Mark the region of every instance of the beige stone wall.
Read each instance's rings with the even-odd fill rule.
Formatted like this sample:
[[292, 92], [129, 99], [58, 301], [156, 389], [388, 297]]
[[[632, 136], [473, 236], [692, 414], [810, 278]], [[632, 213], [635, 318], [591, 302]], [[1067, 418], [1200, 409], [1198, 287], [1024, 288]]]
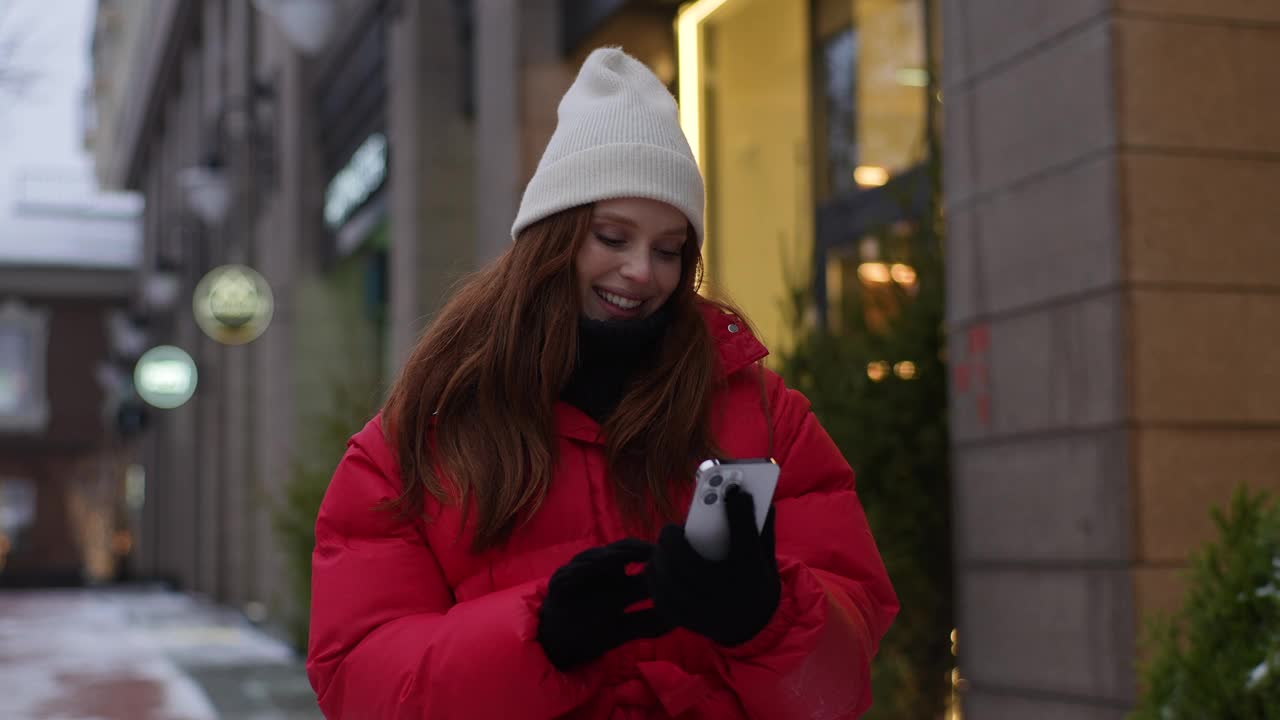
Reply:
[[948, 0], [944, 4], [944, 110], [949, 269], [948, 327], [951, 339], [958, 593], [962, 669], [971, 682], [965, 716], [980, 718], [1121, 718], [1134, 701], [1138, 629], [1145, 613], [1177, 605], [1186, 555], [1212, 533], [1208, 506], [1224, 502], [1238, 481], [1280, 489], [1280, 247], [1273, 239], [1280, 215], [1273, 193], [1280, 180], [1280, 107], [1271, 91], [1280, 62], [1280, 6], [1268, 0], [1083, 0], [1052, 3]]
[[1123, 247], [1131, 308], [1130, 402], [1133, 421], [1135, 577], [1139, 613], [1175, 606], [1182, 585], [1178, 574], [1189, 552], [1214, 533], [1208, 507], [1225, 504], [1237, 483], [1280, 490], [1280, 244], [1275, 236], [1280, 225], [1280, 103], [1275, 98], [1280, 62], [1280, 4], [1258, 0], [1118, 0], [1115, 22], [1115, 75], [1122, 107], [1118, 120]]

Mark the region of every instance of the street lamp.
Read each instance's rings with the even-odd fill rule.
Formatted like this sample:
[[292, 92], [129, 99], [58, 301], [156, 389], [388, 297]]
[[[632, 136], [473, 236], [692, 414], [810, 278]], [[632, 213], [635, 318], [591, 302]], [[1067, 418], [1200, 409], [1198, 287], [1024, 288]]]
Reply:
[[178, 171], [176, 180], [183, 191], [189, 208], [208, 226], [219, 226], [226, 219], [231, 203], [231, 190], [227, 174], [219, 162], [211, 161], [203, 164], [189, 167]]
[[167, 312], [175, 306], [180, 292], [180, 279], [177, 273], [170, 270], [156, 269], [148, 273], [143, 282], [142, 291], [143, 301], [149, 309], [159, 312]]
[[[270, 184], [274, 177], [274, 139], [270, 130], [270, 122], [260, 117], [261, 113], [272, 113], [276, 96], [272, 84], [254, 80], [245, 95], [224, 98], [209, 131], [205, 158], [202, 163], [179, 170], [175, 178], [183, 191], [189, 208], [208, 227], [219, 227], [225, 221], [231, 208], [233, 198], [232, 177], [222, 158], [237, 148], [227, 146], [232, 142], [245, 144], [255, 159], [253, 166], [256, 174], [263, 184]], [[229, 117], [234, 113], [241, 113], [243, 118], [243, 130], [238, 134], [231, 134]]]
[[253, 0], [254, 6], [261, 12], [273, 18], [290, 44], [304, 54], [313, 55], [325, 48], [337, 25], [337, 8], [334, 0]]
[[108, 313], [106, 318], [107, 332], [111, 349], [116, 355], [127, 358], [135, 358], [141, 355], [146, 348], [148, 337], [145, 328], [133, 318], [124, 310], [117, 309]]

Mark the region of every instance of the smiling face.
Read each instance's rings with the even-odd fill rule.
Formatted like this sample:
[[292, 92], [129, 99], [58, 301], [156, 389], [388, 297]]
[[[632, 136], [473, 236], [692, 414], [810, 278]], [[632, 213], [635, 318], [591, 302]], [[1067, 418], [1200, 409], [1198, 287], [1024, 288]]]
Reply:
[[594, 205], [589, 235], [582, 243], [574, 260], [584, 315], [599, 320], [640, 318], [649, 316], [663, 305], [680, 284], [682, 269], [682, 249], [688, 238], [688, 220], [681, 211], [663, 202], [638, 198], [603, 200]]

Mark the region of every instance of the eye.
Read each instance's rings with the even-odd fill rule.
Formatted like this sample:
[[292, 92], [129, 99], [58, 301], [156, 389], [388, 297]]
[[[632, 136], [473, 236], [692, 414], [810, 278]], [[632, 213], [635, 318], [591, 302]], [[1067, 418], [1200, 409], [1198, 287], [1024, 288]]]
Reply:
[[683, 253], [679, 250], [655, 249], [659, 256], [666, 260], [679, 260]]
[[597, 231], [592, 231], [597, 240], [606, 245], [612, 247], [619, 247], [625, 243], [625, 239], [604, 234]]

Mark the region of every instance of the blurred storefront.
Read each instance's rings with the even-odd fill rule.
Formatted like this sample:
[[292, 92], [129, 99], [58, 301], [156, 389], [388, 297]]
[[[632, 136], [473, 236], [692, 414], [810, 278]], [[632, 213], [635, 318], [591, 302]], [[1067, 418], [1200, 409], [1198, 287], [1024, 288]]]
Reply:
[[[131, 307], [148, 318], [152, 341], [188, 350], [200, 375], [194, 397], [180, 408], [153, 410], [139, 460], [149, 482], [132, 559], [138, 571], [240, 606], [258, 619], [273, 617], [296, 601], [286, 588], [285, 550], [273, 530], [273, 511], [300, 465], [341, 452], [345, 439], [333, 421], [357, 405], [372, 414], [400, 361], [458, 277], [504, 249], [520, 186], [554, 125], [554, 105], [541, 96], [560, 95], [573, 75], [559, 46], [562, 16], [557, 1], [479, 4], [446, 0], [405, 3], [380, 0], [176, 0], [172, 2], [103, 2], [94, 43], [97, 128], [93, 138], [100, 178], [111, 187], [139, 189], [147, 198], [142, 266]], [[191, 312], [202, 277], [227, 264], [245, 266], [261, 277], [273, 304], [268, 327], [246, 343], [228, 344], [203, 331]], [[150, 302], [144, 289], [158, 277], [177, 281], [177, 302], [163, 306]]]
[[388, 34], [391, 20], [387, 4], [373, 2], [350, 18], [348, 31], [331, 39], [331, 47], [317, 59], [303, 101], [314, 110], [314, 136], [319, 155], [318, 180], [307, 185], [308, 203], [320, 202], [320, 220], [313, 241], [314, 269], [297, 278], [294, 325], [296, 398], [298, 418], [322, 417], [335, 401], [334, 387], [348, 387], [370, 398], [370, 406], [390, 377], [388, 319], [388, 257], [390, 245], [393, 148], [388, 138], [390, 80]]
[[858, 263], [880, 259], [874, 249], [852, 252], [872, 230], [924, 212], [927, 188], [921, 169], [928, 154], [930, 37], [936, 37], [936, 3], [919, 0], [820, 0], [816, 2], [772, 2], [768, 0], [704, 0], [685, 5], [677, 23], [682, 122], [706, 172], [709, 190], [707, 260], [710, 287], [743, 307], [766, 339], [779, 347], [788, 346], [795, 323], [787, 303], [791, 289], [807, 290], [816, 279], [818, 315], [825, 317], [828, 305], [838, 305], [842, 287], [855, 278]]
[[124, 562], [133, 541], [128, 488], [133, 443], [138, 429], [138, 408], [123, 394], [118, 369], [138, 356], [143, 331], [128, 310], [140, 248], [137, 199], [94, 195], [82, 179], [34, 173], [14, 179], [19, 194], [11, 211], [0, 217], [0, 587], [79, 584], [114, 580], [128, 573]]
[[[133, 561], [138, 571], [240, 606], [258, 620], [289, 606], [280, 552], [272, 528], [272, 510], [298, 458], [298, 428], [323, 421], [339, 385], [365, 387], [371, 408], [388, 371], [388, 264], [391, 178], [389, 34], [393, 22], [386, 2], [227, 2], [101, 3], [95, 40], [95, 87], [100, 129], [93, 138], [100, 178], [111, 186], [138, 189], [147, 196], [144, 256], [133, 307], [150, 318], [152, 343], [169, 343], [190, 352], [201, 379], [193, 399], [181, 407], [154, 410], [140, 459], [150, 481]], [[192, 311], [212, 270], [229, 265], [247, 269], [271, 304], [263, 327], [241, 339], [211, 331]], [[177, 281], [176, 303], [149, 303], [144, 288], [161, 276]]]
[[595, 47], [618, 44], [648, 64], [681, 100], [682, 123], [708, 179], [707, 291], [741, 305], [769, 343], [786, 347], [794, 327], [787, 301], [792, 288], [815, 289], [818, 320], [840, 304], [841, 293], [857, 287], [857, 266], [881, 259], [877, 250], [863, 242], [871, 232], [926, 213], [928, 187], [924, 169], [929, 150], [927, 138], [936, 121], [927, 94], [936, 87], [927, 70], [937, 51], [940, 35], [937, 2], [922, 0], [702, 0], [686, 2], [565, 2], [565, 51], [574, 65]]

